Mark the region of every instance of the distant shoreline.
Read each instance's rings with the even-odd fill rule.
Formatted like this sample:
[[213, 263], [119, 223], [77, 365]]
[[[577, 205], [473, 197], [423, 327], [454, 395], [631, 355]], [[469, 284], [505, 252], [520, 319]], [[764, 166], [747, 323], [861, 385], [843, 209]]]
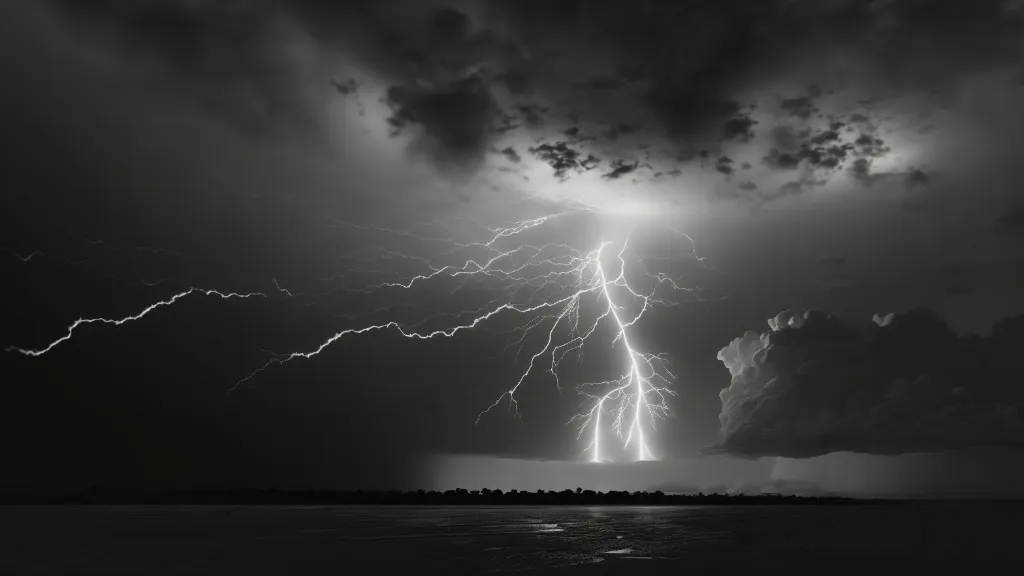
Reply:
[[833, 496], [804, 496], [773, 494], [750, 495], [736, 494], [666, 494], [662, 492], [632, 492], [620, 491], [598, 492], [587, 490], [537, 491], [465, 490], [399, 492], [395, 491], [257, 490], [236, 489], [229, 490], [145, 492], [97, 488], [89, 491], [56, 496], [9, 494], [0, 495], [0, 504], [11, 505], [339, 505], [384, 506], [408, 505], [443, 506], [529, 506], [544, 505], [577, 506], [668, 505], [810, 505], [889, 504], [906, 503], [905, 499], [867, 499]]

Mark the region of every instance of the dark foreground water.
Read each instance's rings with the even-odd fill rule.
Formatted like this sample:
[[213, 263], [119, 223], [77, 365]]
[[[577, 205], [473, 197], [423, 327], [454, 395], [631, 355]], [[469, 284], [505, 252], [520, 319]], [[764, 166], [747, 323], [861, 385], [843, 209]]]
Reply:
[[563, 507], [378, 507], [0, 507], [0, 574], [330, 574], [334, 575], [511, 572], [566, 574], [734, 574], [749, 569], [771, 574], [886, 574], [898, 571], [951, 573], [1021, 566], [1020, 524], [1024, 505], [1001, 503], [950, 503], [890, 506], [780, 506], [601, 508]]

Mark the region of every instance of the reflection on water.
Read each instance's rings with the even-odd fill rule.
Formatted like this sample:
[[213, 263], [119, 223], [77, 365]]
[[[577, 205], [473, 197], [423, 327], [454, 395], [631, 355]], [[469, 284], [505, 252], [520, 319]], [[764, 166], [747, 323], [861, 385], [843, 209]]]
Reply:
[[[862, 569], [880, 556], [913, 558], [919, 569], [933, 559], [938, 567], [950, 569], [952, 558], [974, 558], [973, 570], [1016, 549], [1013, 532], [997, 528], [1014, 524], [1024, 506], [975, 504], [833, 507], [647, 507], [643, 508], [501, 507], [148, 507], [0, 507], [0, 531], [14, 535], [9, 552], [0, 556], [0, 574], [133, 573], [226, 573], [263, 574], [344, 573], [372, 561], [376, 571], [468, 573], [559, 569], [562, 574], [624, 571], [643, 559], [645, 574], [689, 569], [732, 573], [738, 562], [785, 562], [788, 573], [803, 573], [799, 560], [806, 560], [817, 572]], [[821, 565], [822, 559], [841, 558], [841, 562]]]
[[558, 528], [556, 524], [542, 524], [540, 529], [537, 531], [540, 533], [547, 533], [564, 532], [564, 528]]

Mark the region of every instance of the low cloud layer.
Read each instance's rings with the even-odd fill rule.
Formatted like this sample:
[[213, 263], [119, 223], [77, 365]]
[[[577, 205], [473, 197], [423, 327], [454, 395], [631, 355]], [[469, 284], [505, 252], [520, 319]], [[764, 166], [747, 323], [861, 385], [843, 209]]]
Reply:
[[750, 331], [721, 350], [718, 356], [733, 376], [729, 387], [721, 391], [721, 442], [706, 451], [752, 457], [764, 456], [809, 457], [840, 451], [881, 454], [947, 450], [977, 446], [1024, 447], [1024, 392], [1019, 385], [1020, 369], [1016, 355], [1024, 344], [1024, 315], [996, 322], [990, 337], [958, 336], [934, 313], [921, 309], [902, 314], [877, 315], [868, 328], [854, 327], [826, 313], [786, 311], [769, 320], [770, 331], [760, 334]]

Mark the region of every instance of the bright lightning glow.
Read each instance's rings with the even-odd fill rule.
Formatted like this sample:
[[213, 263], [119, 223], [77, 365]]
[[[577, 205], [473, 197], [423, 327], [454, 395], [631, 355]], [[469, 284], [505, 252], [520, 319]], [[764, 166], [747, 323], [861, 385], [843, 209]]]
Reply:
[[[609, 414], [613, 432], [624, 441], [623, 446], [635, 450], [635, 461], [654, 459], [644, 427], [652, 431], [656, 420], [668, 414], [667, 396], [675, 395], [669, 387], [674, 378], [665, 355], [645, 353], [634, 348], [628, 332], [654, 305], [674, 306], [678, 303], [665, 299], [663, 292], [694, 292], [663, 272], [649, 272], [646, 258], [632, 258], [629, 235], [621, 242], [611, 273], [605, 260], [614, 241], [601, 241], [595, 249], [585, 253], [564, 244], [516, 244], [504, 250], [497, 246], [562, 217], [594, 210], [587, 209], [557, 213], [496, 228], [477, 224], [491, 236], [487, 241], [462, 243], [446, 238], [420, 236], [409, 231], [354, 224], [334, 219], [334, 223], [362, 230], [390, 234], [424, 243], [440, 243], [451, 248], [432, 259], [381, 249], [387, 257], [421, 261], [430, 271], [401, 281], [373, 284], [349, 290], [362, 293], [415, 290], [420, 285], [447, 279], [490, 281], [498, 283], [502, 296], [474, 312], [472, 318], [441, 329], [423, 330], [417, 328], [442, 317], [461, 318], [463, 314], [435, 314], [412, 326], [393, 321], [338, 331], [313, 350], [276, 355], [233, 386], [232, 391], [274, 365], [314, 357], [341, 338], [390, 329], [409, 339], [453, 338], [501, 314], [523, 318], [514, 331], [521, 334], [510, 346], [516, 346], [518, 359], [533, 332], [544, 329], [544, 345], [532, 353], [515, 383], [477, 415], [476, 423], [507, 399], [508, 409], [520, 418], [517, 393], [544, 358], [550, 359], [547, 370], [559, 390], [563, 390], [558, 376], [561, 363], [571, 353], [581, 358], [585, 343], [600, 337], [602, 324], [611, 329], [610, 345], [621, 343], [628, 361], [626, 372], [616, 380], [581, 383], [575, 389], [591, 400], [586, 410], [569, 420], [577, 425], [579, 437], [590, 428], [594, 437], [588, 448], [592, 462], [604, 461], [601, 443], [602, 415]], [[462, 265], [434, 265], [437, 260], [470, 249], [485, 253], [486, 257], [466, 258]], [[682, 255], [700, 262], [690, 237], [672, 228], [667, 231], [690, 242], [690, 250]], [[628, 278], [632, 275], [650, 285], [647, 291], [634, 290]], [[586, 310], [596, 305], [599, 314], [585, 322]], [[680, 255], [659, 260], [680, 261]]]
[[[625, 442], [628, 447], [636, 436], [636, 461], [654, 459], [644, 437], [642, 419], [645, 407], [651, 418], [652, 427], [655, 417], [663, 417], [669, 411], [665, 395], [675, 395], [667, 386], [674, 376], [667, 368], [667, 360], [661, 355], [644, 354], [635, 350], [629, 343], [627, 328], [636, 323], [653, 302], [665, 305], [665, 301], [653, 300], [653, 292], [649, 295], [641, 295], [629, 287], [625, 276], [626, 264], [623, 254], [626, 249], [625, 245], [618, 255], [621, 273], [615, 278], [609, 281], [600, 258], [600, 249], [595, 261], [603, 297], [609, 311], [601, 317], [611, 316], [614, 321], [615, 337], [612, 342], [622, 341], [629, 358], [629, 368], [626, 374], [614, 383], [612, 389], [600, 397], [589, 411], [574, 418], [581, 422], [579, 427], [580, 435], [593, 421], [592, 462], [602, 461], [600, 446], [600, 419], [606, 401], [618, 402], [613, 428], [621, 438], [623, 421], [627, 409], [632, 405], [633, 416]], [[641, 311], [628, 321], [624, 322], [609, 290], [613, 286], [624, 287], [632, 297], [643, 300]], [[655, 287], [667, 281], [673, 289], [680, 289], [677, 283], [663, 276], [656, 276], [659, 283]]]

